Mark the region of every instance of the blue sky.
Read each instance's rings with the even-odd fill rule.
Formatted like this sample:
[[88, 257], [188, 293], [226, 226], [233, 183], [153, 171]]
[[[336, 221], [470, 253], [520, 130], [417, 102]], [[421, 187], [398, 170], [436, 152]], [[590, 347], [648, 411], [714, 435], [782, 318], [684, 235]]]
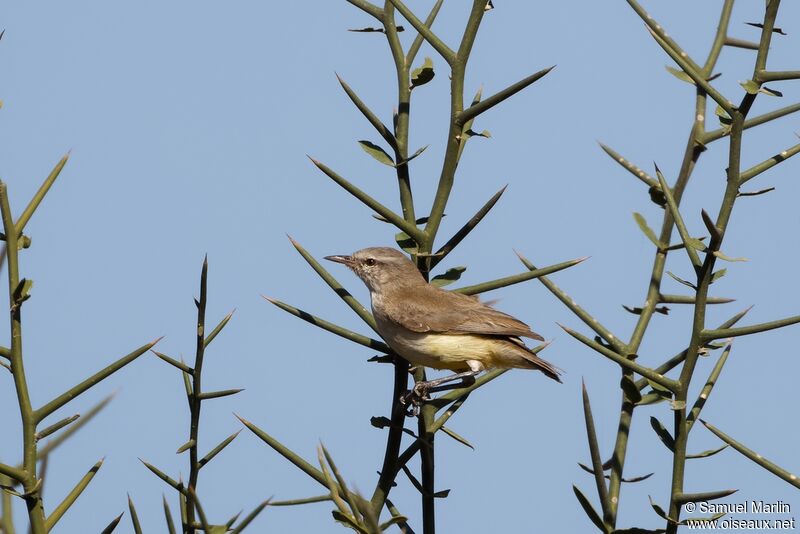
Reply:
[[[318, 257], [393, 243], [394, 230], [316, 170], [305, 155], [319, 159], [393, 208], [399, 205], [392, 171], [363, 154], [356, 140], [379, 140], [341, 90], [333, 73], [338, 72], [387, 123], [396, 95], [393, 68], [383, 36], [345, 31], [373, 24], [367, 16], [344, 2], [7, 2], [2, 5], [0, 171], [17, 214], [64, 152], [72, 150], [69, 164], [27, 228], [34, 245], [22, 255], [22, 274], [37, 283], [25, 309], [25, 353], [34, 404], [40, 404], [118, 357], [163, 334], [159, 350], [176, 357], [193, 355], [194, 303], [203, 255], [210, 257], [209, 321], [237, 309], [231, 324], [211, 347], [206, 362], [206, 388], [246, 388], [239, 396], [204, 403], [201, 449], [208, 449], [241, 426], [231, 412], [245, 416], [310, 460], [322, 439], [353, 486], [371, 494], [383, 453], [384, 431], [369, 426], [369, 417], [389, 414], [391, 368], [366, 362], [373, 352], [316, 329], [270, 306], [260, 295], [273, 296], [360, 332], [368, 331], [293, 251], [287, 232]], [[497, 207], [440, 268], [466, 264], [463, 285], [523, 271], [512, 248], [543, 265], [591, 255], [585, 263], [551, 278], [618, 335], [627, 339], [636, 320], [619, 305], [642, 305], [654, 250], [630, 216], [640, 211], [655, 227], [661, 216], [642, 184], [612, 162], [595, 143], [602, 140], [648, 171], [653, 160], [674, 181], [693, 116], [693, 89], [664, 71], [669, 61], [625, 2], [499, 2], [483, 21], [466, 78], [468, 96], [482, 85], [487, 95], [551, 64], [558, 67], [528, 90], [480, 117], [474, 126], [494, 136], [468, 143], [440, 235], [440, 244], [502, 186], [510, 185]], [[451, 425], [475, 445], [474, 452], [442, 435], [437, 442], [437, 490], [452, 488], [449, 498], [437, 502], [440, 532], [579, 532], [592, 528], [572, 495], [573, 482], [594, 498], [594, 480], [575, 464], [589, 461], [580, 403], [581, 377], [589, 388], [604, 457], [611, 453], [618, 413], [618, 367], [563, 334], [556, 321], [588, 332], [540, 283], [531, 282], [491, 293], [499, 308], [523, 319], [554, 343], [543, 356], [567, 371], [563, 386], [530, 372], [510, 372], [472, 396]], [[95, 532], [126, 507], [126, 492], [134, 498], [146, 532], [164, 531], [161, 494], [169, 489], [139, 464], [140, 456], [177, 477], [187, 462], [173, 451], [187, 440], [188, 418], [180, 375], [153, 356], [145, 356], [58, 413], [82, 412], [112, 391], [119, 392], [108, 409], [53, 457], [45, 499], [52, 508], [93, 463], [105, 455], [106, 464], [56, 532]], [[791, 160], [751, 181], [752, 189], [775, 186], [775, 193], [739, 200], [726, 239], [726, 253], [751, 259], [731, 266], [713, 291], [738, 301], [711, 310], [712, 325], [755, 303], [745, 322], [759, 322], [797, 314], [798, 161]], [[781, 465], [797, 468], [798, 429], [794, 418], [797, 328], [737, 339], [721, 379], [703, 413], [707, 419]], [[200, 495], [213, 520], [220, 521], [273, 495], [278, 499], [319, 495], [322, 488], [246, 431], [201, 476]], [[668, 422], [669, 408], [662, 404], [636, 412], [626, 474], [656, 473], [645, 482], [623, 488], [619, 526], [660, 525], [646, 496], [666, 504], [672, 458], [649, 427], [650, 414]], [[431, 145], [411, 166], [417, 211], [425, 214], [432, 200], [446, 136], [448, 84], [442, 60], [426, 45], [418, 58], [433, 57], [437, 78], [414, 92], [411, 147]], [[741, 489], [729, 502], [781, 499], [800, 509], [796, 491], [732, 451], [688, 464], [687, 490]], [[707, 54], [722, 3], [681, 1], [644, 4], [680, 44], [699, 61]], [[682, 205], [690, 231], [702, 233], [701, 207], [715, 214], [723, 192], [726, 144], [721, 140], [702, 157]], [[654, 366], [686, 346], [691, 309], [674, 305], [669, 317], [655, 317], [638, 360]], [[265, 510], [253, 532], [340, 532], [326, 504]], [[796, 143], [796, 115], [746, 132], [743, 164], [748, 167]], [[771, 70], [797, 70], [799, 5], [784, 1], [778, 21], [789, 36], [775, 36], [769, 62]], [[725, 49], [714, 85], [736, 101], [752, 71], [753, 51]], [[20, 441], [11, 379], [0, 377], [1, 461], [18, 462]], [[434, 28], [450, 44], [456, 43], [468, 11], [463, 3], [447, 1]], [[734, 11], [730, 35], [756, 41], [760, 32], [742, 23], [760, 20], [762, 3], [739, 2]], [[392, 495], [399, 509], [419, 525], [418, 493], [402, 477]], [[796, 82], [782, 82], [783, 98], [758, 97], [754, 115], [799, 101]], [[333, 274], [366, 304], [367, 292], [354, 276], [332, 265]], [[690, 450], [714, 448], [719, 440], [699, 426], [691, 436]], [[667, 268], [688, 276], [686, 256], [674, 253]], [[697, 377], [701, 384], [714, 362], [703, 359]], [[667, 279], [664, 290], [680, 294], [684, 288]], [[421, 15], [433, 2], [408, 2]], [[131, 532], [127, 518], [118, 532]]]

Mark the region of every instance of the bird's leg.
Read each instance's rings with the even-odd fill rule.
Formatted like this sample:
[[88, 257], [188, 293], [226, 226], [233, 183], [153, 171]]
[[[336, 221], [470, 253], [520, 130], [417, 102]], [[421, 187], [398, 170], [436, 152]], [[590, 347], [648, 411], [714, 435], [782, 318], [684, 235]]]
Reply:
[[[450, 390], [465, 386], [469, 386], [475, 382], [475, 376], [482, 371], [467, 371], [424, 382], [415, 383], [415, 387], [422, 386], [427, 393]], [[453, 382], [460, 379], [460, 382], [456, 384], [448, 384], [449, 382]]]
[[[430, 399], [429, 393], [455, 389], [473, 384], [476, 376], [481, 370], [472, 370], [466, 372], [458, 373], [440, 378], [426, 381], [422, 381], [415, 383], [413, 389], [405, 393], [399, 400], [404, 405], [411, 403], [412, 407], [409, 414], [413, 416], [418, 412], [418, 406]], [[460, 380], [460, 382], [453, 384], [448, 383]]]

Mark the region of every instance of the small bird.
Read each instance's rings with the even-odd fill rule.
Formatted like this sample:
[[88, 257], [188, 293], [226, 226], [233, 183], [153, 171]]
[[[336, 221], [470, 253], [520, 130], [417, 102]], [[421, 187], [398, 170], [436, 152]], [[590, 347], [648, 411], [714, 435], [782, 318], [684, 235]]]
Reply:
[[521, 337], [544, 341], [540, 335], [532, 331], [527, 324], [480, 301], [475, 297], [444, 290], [427, 282], [412, 261], [400, 251], [385, 247], [365, 248], [350, 255], [327, 256], [325, 259], [346, 265], [363, 281], [370, 291], [371, 305], [378, 331], [390, 348], [413, 365], [452, 370], [458, 374], [417, 384], [414, 391], [422, 399], [427, 398], [427, 392], [453, 388], [439, 385], [459, 379], [467, 382], [480, 372], [494, 368], [517, 368], [538, 370], [560, 383], [558, 368], [534, 354], [522, 341]]

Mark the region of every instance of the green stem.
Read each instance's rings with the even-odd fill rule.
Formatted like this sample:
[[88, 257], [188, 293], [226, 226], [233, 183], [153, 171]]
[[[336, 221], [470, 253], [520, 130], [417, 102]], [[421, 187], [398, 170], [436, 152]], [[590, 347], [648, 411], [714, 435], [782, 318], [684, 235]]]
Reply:
[[[691, 425], [688, 421], [686, 404], [689, 388], [699, 355], [700, 349], [705, 341], [702, 335], [705, 327], [706, 301], [716, 258], [713, 254], [708, 253], [698, 274], [697, 299], [695, 306], [691, 338], [680, 376], [678, 389], [675, 393], [675, 402], [678, 407], [674, 412], [674, 449], [670, 504], [668, 515], [675, 520], [679, 519], [682, 503], [680, 497], [683, 493], [687, 444]], [[713, 244], [718, 251], [724, 236], [737, 196], [740, 179], [740, 169], [741, 147], [745, 115], [737, 109], [733, 111], [731, 128], [726, 189], [715, 225], [720, 235]], [[677, 532], [678, 525], [667, 522], [667, 534], [673, 534]]]
[[[609, 493], [612, 509], [612, 525], [616, 525], [617, 514], [630, 428], [632, 422], [635, 405], [623, 390], [622, 394], [620, 415], [610, 474]], [[626, 348], [626, 353], [634, 354], [638, 351], [656, 308], [660, 301], [661, 285], [666, 263], [667, 250], [657, 250], [654, 258], [645, 304]], [[696, 118], [703, 115], [706, 104], [706, 95], [698, 89], [695, 105], [695, 118], [687, 143], [681, 167], [675, 184], [671, 189], [675, 205], [679, 206], [684, 192], [703, 148], [696, 144], [695, 139], [698, 134], [703, 131], [703, 122]], [[674, 220], [671, 213], [668, 209], [665, 213], [659, 238], [660, 242], [669, 243], [673, 232]], [[623, 374], [632, 379], [632, 372], [624, 369]]]
[[757, 81], [762, 82], [786, 80], [791, 80], [800, 79], [800, 71], [772, 71], [760, 70], [757, 74]]
[[[760, 125], [796, 112], [800, 110], [800, 103], [796, 103], [752, 118], [745, 121], [744, 130]], [[698, 141], [705, 145], [729, 135], [729, 127], [721, 128], [702, 134]]]
[[[450, 126], [448, 131], [444, 159], [436, 193], [425, 230], [427, 237], [426, 245], [422, 251], [430, 253], [453, 185], [458, 163], [461, 143], [464, 142], [463, 133], [463, 123], [459, 121], [459, 116], [464, 109], [464, 79], [469, 56], [481, 22], [486, 4], [485, 0], [473, 0], [473, 6], [458, 50], [451, 64], [451, 97]], [[391, 0], [396, 6], [398, 0]]]
[[398, 95], [397, 117], [395, 129], [395, 161], [399, 163], [396, 168], [400, 200], [404, 219], [414, 226], [415, 216], [412, 189], [411, 189], [408, 163], [399, 164], [408, 159], [408, 148], [410, 113], [410, 101], [411, 93], [409, 69], [410, 65], [406, 63], [406, 57], [400, 42], [394, 18], [394, 6], [387, 0], [384, 7], [383, 23], [386, 36], [395, 65], [397, 79]]
[[[683, 195], [699, 157], [705, 149], [699, 141], [705, 134], [705, 118], [707, 103], [707, 94], [698, 86], [695, 101], [694, 116], [680, 169], [675, 184], [670, 190], [675, 210], [679, 207]], [[612, 526], [616, 525], [618, 506], [629, 435], [635, 405], [623, 389], [618, 429], [610, 474], [609, 493], [612, 509]], [[647, 328], [661, 298], [661, 284], [666, 264], [667, 250], [657, 250], [654, 258], [645, 304], [626, 348], [626, 353], [636, 354], [643, 340]], [[700, 72], [704, 80], [711, 75], [724, 45], [734, 2], [734, 0], [725, 0], [713, 43], [705, 63]], [[670, 210], [665, 210], [659, 241], [666, 243], [670, 242], [675, 222]], [[635, 1], [628, 2], [649, 25], [646, 13]], [[632, 371], [623, 369], [623, 375], [632, 378]], [[672, 41], [666, 36], [667, 43]]]
[[[433, 7], [424, 24], [419, 22], [402, 3], [386, 1], [384, 6], [383, 25], [396, 70], [398, 98], [397, 115], [394, 134], [395, 161], [399, 162], [408, 160], [411, 88], [410, 81], [410, 71], [411, 65], [424, 39], [442, 44], [436, 49], [447, 54], [446, 46], [437, 40], [430, 29], [439, 11], [442, 2], [438, 1]], [[394, 367], [394, 377], [391, 401], [391, 423], [389, 427], [383, 462], [378, 481], [371, 500], [371, 504], [376, 516], [379, 516], [400, 469], [398, 462], [405, 419], [405, 409], [399, 402], [400, 396], [406, 391], [408, 382], [408, 363], [401, 358], [395, 356]], [[396, 166], [400, 200], [404, 220], [416, 229], [415, 213], [408, 162]], [[403, 51], [394, 18], [395, 4], [402, 14], [419, 32], [406, 55]], [[428, 242], [427, 235], [420, 231], [421, 239], [413, 235], [419, 247], [424, 248]]]
[[16, 301], [15, 294], [20, 283], [18, 255], [18, 236], [9, 204], [6, 184], [0, 181], [0, 208], [6, 240], [6, 248], [9, 294], [11, 343], [9, 356], [17, 397], [22, 426], [23, 461], [22, 468], [25, 474], [22, 484], [32, 534], [46, 534], [44, 511], [37, 476], [36, 414], [31, 404], [23, 361], [21, 311], [21, 301]]
[[367, 13], [372, 16], [380, 20], [382, 14], [382, 10], [377, 6], [365, 0], [346, 0], [351, 4]]
[[452, 64], [456, 59], [456, 53], [451, 49], [439, 38], [431, 31], [429, 27], [413, 14], [413, 12], [400, 0], [388, 0], [423, 37], [448, 63]]
[[[676, 208], [680, 206], [683, 194], [688, 184], [697, 161], [704, 149], [695, 143], [695, 137], [703, 131], [703, 122], [696, 117], [703, 115], [706, 105], [706, 96], [698, 89], [695, 104], [695, 117], [687, 142], [680, 170], [675, 184], [671, 189], [671, 195], [674, 201]], [[657, 250], [655, 256], [651, 273], [649, 277], [649, 284], [647, 294], [645, 298], [645, 305], [628, 343], [629, 352], [634, 353], [638, 350], [656, 307], [660, 300], [661, 291], [660, 289], [666, 263], [667, 251], [663, 250]], [[670, 243], [675, 221], [670, 210], [665, 211], [659, 238], [659, 242]]]
[[[4, 491], [0, 491], [0, 505], [1, 509], [0, 522], [0, 530], [5, 534], [15, 534], [15, 530], [13, 518], [13, 510], [12, 495], [9, 493]], [[5, 476], [0, 476], [0, 484], [10, 486], [13, 480]]]
[[[408, 50], [405, 57], [405, 62], [408, 67], [410, 67], [414, 60], [420, 48], [425, 40], [424, 34], [418, 33]], [[425, 22], [426, 28], [431, 28], [439, 12], [444, 0], [437, 0], [430, 12]]]
[[712, 75], [712, 72], [718, 60], [720, 54], [727, 40], [727, 32], [734, 4], [734, 0], [726, 0], [721, 11], [720, 18], [714, 40], [706, 61], [703, 67], [702, 71], [706, 78]]
[[780, 4], [780, 0], [767, 0], [766, 5], [766, 10], [762, 28], [762, 32], [754, 68], [753, 79], [757, 77], [759, 72], [766, 70], [766, 65], [775, 22]]

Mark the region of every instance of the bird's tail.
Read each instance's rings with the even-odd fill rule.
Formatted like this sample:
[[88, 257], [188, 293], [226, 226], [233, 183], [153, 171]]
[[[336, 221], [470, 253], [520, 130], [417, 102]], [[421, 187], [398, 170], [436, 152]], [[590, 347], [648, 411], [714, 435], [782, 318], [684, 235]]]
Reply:
[[541, 358], [529, 348], [518, 338], [510, 338], [509, 341], [516, 347], [515, 353], [522, 357], [519, 367], [538, 370], [544, 373], [548, 377], [561, 383], [560, 375], [564, 373], [562, 370], [549, 362]]
[[531, 364], [531, 368], [542, 371], [548, 377], [561, 383], [560, 375], [564, 372], [561, 369], [552, 364], [533, 353], [529, 352], [524, 358]]

